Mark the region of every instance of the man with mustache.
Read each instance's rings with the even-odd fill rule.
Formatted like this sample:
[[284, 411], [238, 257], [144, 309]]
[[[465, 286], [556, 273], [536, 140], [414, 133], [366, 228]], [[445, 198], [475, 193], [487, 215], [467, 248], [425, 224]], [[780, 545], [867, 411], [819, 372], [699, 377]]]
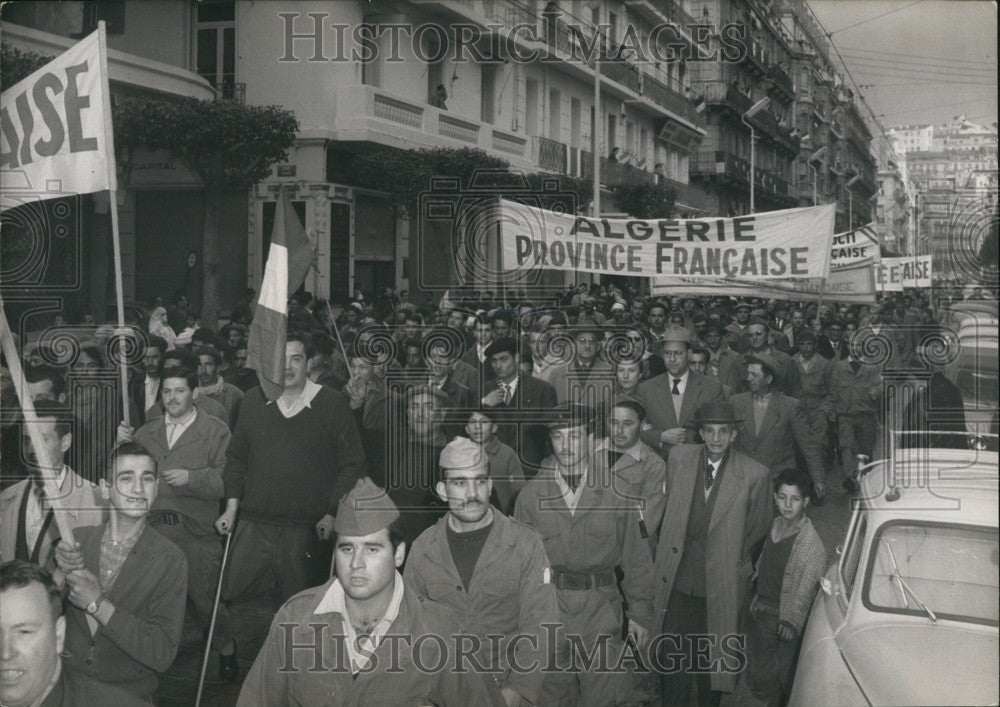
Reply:
[[[415, 540], [405, 572], [406, 581], [421, 595], [458, 611], [464, 629], [482, 640], [474, 654], [480, 664], [501, 670], [495, 676], [507, 704], [537, 703], [543, 679], [541, 670], [512, 670], [507, 660], [514, 660], [518, 666], [541, 665], [547, 653], [545, 624], [559, 622], [559, 611], [553, 586], [545, 581], [549, 565], [542, 539], [533, 529], [502, 514], [490, 505], [492, 482], [489, 475], [489, 456], [482, 446], [464, 437], [457, 437], [441, 452], [440, 461], [443, 480], [436, 482], [435, 491], [448, 506], [450, 511]], [[535, 644], [520, 638], [510, 649], [506, 646], [513, 637], [523, 635], [535, 636]], [[505, 637], [497, 647], [487, 637], [497, 635]]]
[[336, 534], [334, 557], [335, 576], [321, 585], [298, 593], [283, 605], [275, 617], [266, 640], [244, 682], [238, 701], [238, 707], [286, 705], [424, 705], [489, 707], [504, 704], [491, 676], [475, 671], [469, 656], [455, 653], [460, 623], [453, 611], [422, 596], [398, 573], [408, 549], [400, 528], [400, 512], [385, 490], [366, 477], [359, 480], [339, 505], [333, 530]]
[[156, 461], [139, 443], [127, 442], [113, 451], [101, 484], [102, 497], [111, 503], [108, 523], [76, 530], [74, 544], [61, 539], [55, 553], [59, 569], [65, 577], [69, 601], [65, 645], [68, 666], [94, 679], [110, 683], [148, 700], [158, 687], [158, 675], [170, 668], [178, 650], [184, 622], [188, 565], [180, 549], [148, 525], [147, 518], [157, 495], [160, 478]]
[[[184, 553], [189, 569], [188, 593], [199, 624], [206, 630], [211, 619], [217, 578], [221, 570], [222, 546], [213, 526], [223, 494], [222, 472], [231, 435], [225, 422], [197, 408], [194, 403], [194, 394], [199, 378], [193, 371], [181, 368], [167, 368], [162, 373], [161, 399], [166, 412], [164, 417], [150, 420], [133, 435], [124, 424], [118, 427], [118, 442], [136, 441], [143, 445], [156, 460], [162, 481], [148, 521], [159, 533], [171, 541]], [[213, 646], [220, 656], [220, 676], [225, 682], [234, 683], [238, 676], [236, 648], [229, 629], [229, 614], [225, 604], [219, 604]]]

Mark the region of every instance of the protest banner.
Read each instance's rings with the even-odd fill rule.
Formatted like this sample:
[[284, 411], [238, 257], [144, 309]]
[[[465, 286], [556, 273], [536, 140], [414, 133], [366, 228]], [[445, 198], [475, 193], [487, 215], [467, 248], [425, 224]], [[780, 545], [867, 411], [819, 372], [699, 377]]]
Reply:
[[124, 334], [124, 304], [119, 221], [117, 207], [117, 184], [107, 60], [106, 24], [102, 19], [96, 30], [62, 54], [0, 94], [0, 212], [44, 200], [109, 190], [117, 312], [120, 340], [119, 372], [124, 422], [130, 421], [126, 352], [128, 347]]
[[765, 282], [735, 278], [722, 278], [709, 283], [702, 279], [679, 277], [660, 277], [651, 279], [651, 295], [656, 296], [678, 296], [685, 295], [762, 297], [806, 301], [830, 301], [853, 304], [867, 304], [875, 302], [875, 281], [873, 263], [869, 259], [831, 270], [829, 277], [824, 280], [770, 280]]
[[831, 252], [831, 268], [836, 268], [866, 260], [878, 263], [880, 259], [880, 251], [877, 234], [873, 223], [854, 230], [834, 235]]
[[116, 189], [113, 147], [111, 141], [110, 97], [106, 75], [101, 32], [96, 31], [0, 95], [0, 192], [0, 211], [31, 202], [71, 195]]
[[883, 258], [880, 265], [876, 269], [876, 280], [879, 291], [888, 292], [899, 292], [906, 288], [930, 288], [932, 283], [932, 255], [910, 257], [892, 258]]
[[721, 277], [752, 279], [756, 281], [780, 279], [825, 278], [829, 273], [835, 204], [745, 215], [731, 218], [675, 219], [616, 219], [587, 217], [554, 212], [500, 199], [500, 231], [502, 264], [505, 271], [528, 271], [538, 268], [633, 276], [678, 276], [716, 280]]

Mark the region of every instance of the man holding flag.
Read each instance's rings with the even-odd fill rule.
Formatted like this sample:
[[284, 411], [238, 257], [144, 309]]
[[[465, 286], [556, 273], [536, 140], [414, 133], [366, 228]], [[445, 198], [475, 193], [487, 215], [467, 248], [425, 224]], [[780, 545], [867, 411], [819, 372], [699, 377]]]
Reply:
[[224, 476], [226, 510], [214, 524], [221, 534], [233, 533], [238, 509], [242, 518], [235, 533], [228, 579], [228, 598], [236, 598], [261, 582], [277, 585], [280, 601], [327, 580], [328, 564], [320, 541], [331, 539], [334, 516], [340, 499], [364, 473], [366, 462], [360, 435], [348, 401], [341, 393], [313, 382], [307, 376], [307, 360], [316, 353], [310, 335], [296, 332], [287, 333], [288, 297], [300, 286], [313, 262], [308, 239], [290, 203], [279, 197], [278, 212], [262, 287], [249, 337], [248, 366], [256, 369], [262, 386], [249, 390], [241, 402], [240, 415], [228, 450]]

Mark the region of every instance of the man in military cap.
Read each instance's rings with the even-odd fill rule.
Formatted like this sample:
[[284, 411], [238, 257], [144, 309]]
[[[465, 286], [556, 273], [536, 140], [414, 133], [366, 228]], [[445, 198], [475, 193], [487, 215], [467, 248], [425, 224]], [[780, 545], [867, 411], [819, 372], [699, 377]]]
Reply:
[[[541, 670], [547, 654], [547, 633], [543, 625], [559, 623], [559, 612], [554, 588], [548, 581], [550, 570], [543, 542], [536, 531], [492, 508], [489, 501], [492, 490], [488, 456], [483, 447], [464, 437], [457, 437], [441, 452], [440, 463], [443, 479], [436, 484], [435, 492], [449, 506], [449, 512], [415, 541], [405, 572], [406, 582], [420, 594], [457, 611], [464, 631], [482, 639], [475, 654], [478, 664], [490, 667], [508, 705], [537, 704], [544, 676]], [[532, 670], [512, 669], [509, 661]], [[503, 636], [498, 645], [489, 636]], [[513, 639], [517, 636], [531, 636], [533, 640]]]
[[648, 525], [641, 522], [635, 501], [607, 467], [606, 459], [591, 450], [589, 411], [579, 405], [567, 405], [556, 411], [556, 419], [548, 424], [552, 455], [543, 461], [540, 474], [526, 484], [516, 501], [514, 517], [534, 528], [543, 537], [565, 632], [557, 634], [558, 665], [569, 669], [547, 675], [538, 704], [608, 705], [627, 701], [636, 684], [631, 673], [602, 674], [581, 667], [579, 651], [606, 651], [607, 662], [614, 666], [624, 646], [619, 638], [623, 623], [624, 608], [616, 581], [615, 568], [622, 568], [621, 590], [628, 604], [627, 632], [641, 649], [648, 635], [652, 590], [652, 560], [648, 542]]
[[[333, 528], [336, 535], [334, 555], [335, 576], [321, 586], [305, 590], [289, 599], [276, 614], [265, 642], [243, 684], [238, 705], [343, 705], [372, 704], [503, 705], [498, 688], [490, 677], [456, 661], [454, 638], [459, 624], [453, 612], [407, 588], [397, 569], [402, 565], [407, 547], [398, 530], [399, 511], [386, 493], [365, 476], [341, 499]], [[429, 635], [441, 640], [422, 640]]]
[[[733, 448], [742, 421], [730, 403], [713, 401], [699, 406], [692, 420], [704, 443], [674, 446], [667, 461], [666, 504], [655, 560], [653, 620], [667, 638], [660, 644], [661, 656], [655, 668], [663, 673], [663, 705], [688, 705], [692, 678], [696, 681], [699, 705], [719, 704], [723, 692], [733, 692], [737, 681], [739, 665], [721, 651], [723, 637], [740, 634], [740, 613], [746, 602], [753, 569], [751, 551], [770, 526], [768, 469]], [[712, 670], [690, 662], [703, 657]], [[716, 637], [715, 644], [704, 646], [704, 636]]]
[[660, 352], [666, 368], [666, 372], [641, 383], [638, 389], [638, 396], [646, 409], [648, 426], [642, 433], [642, 440], [666, 458], [671, 446], [694, 440], [689, 438], [690, 432], [685, 426], [691, 415], [703, 402], [723, 400], [723, 390], [719, 381], [691, 370], [689, 366], [690, 334], [686, 328], [674, 326], [665, 331], [660, 343]]

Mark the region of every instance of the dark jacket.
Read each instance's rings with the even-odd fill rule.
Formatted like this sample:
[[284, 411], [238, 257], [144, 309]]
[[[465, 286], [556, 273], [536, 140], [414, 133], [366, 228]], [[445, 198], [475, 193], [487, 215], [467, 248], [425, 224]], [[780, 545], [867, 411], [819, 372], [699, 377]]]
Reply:
[[[85, 675], [112, 684], [140, 696], [150, 696], [158, 686], [158, 674], [167, 671], [173, 662], [179, 646], [184, 621], [187, 591], [187, 563], [180, 549], [147, 525], [126, 559], [114, 584], [105, 595], [116, 609], [107, 625], [99, 626], [95, 634], [91, 634], [84, 610], [70, 605], [66, 611], [66, 634], [64, 651], [67, 665]], [[81, 546], [86, 569], [99, 577], [100, 542], [107, 524], [75, 530], [75, 539]]]

